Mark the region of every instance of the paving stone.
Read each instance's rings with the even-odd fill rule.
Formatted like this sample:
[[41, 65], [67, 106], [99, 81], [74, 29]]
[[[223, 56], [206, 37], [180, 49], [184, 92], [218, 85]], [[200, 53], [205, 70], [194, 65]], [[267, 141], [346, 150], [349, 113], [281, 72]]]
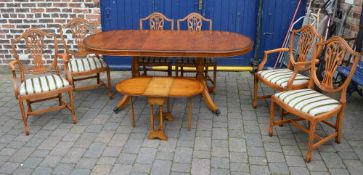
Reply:
[[130, 165], [134, 163], [136, 159], [137, 155], [135, 154], [123, 153], [122, 152], [118, 158], [117, 162], [121, 164], [125, 164]]
[[65, 155], [69, 150], [73, 144], [73, 142], [59, 142], [50, 153], [50, 155]]
[[58, 164], [54, 169], [53, 174], [62, 175], [70, 174], [70, 173], [72, 170], [74, 166], [71, 164], [65, 164], [61, 163], [63, 164]]
[[245, 163], [235, 162], [231, 162], [230, 165], [230, 171], [246, 172], [249, 172], [249, 164]]
[[32, 174], [35, 175], [47, 175], [51, 174], [52, 170], [51, 168], [47, 167], [37, 167], [33, 172]]
[[211, 167], [214, 168], [227, 168], [225, 169], [229, 168], [229, 160], [228, 158], [212, 157], [211, 162]]
[[304, 157], [298, 156], [286, 156], [285, 158], [288, 165], [289, 166], [296, 166], [305, 167], [305, 162], [303, 158]]
[[112, 165], [116, 162], [116, 158], [114, 157], [100, 157], [97, 163], [97, 164], [108, 165]]
[[265, 151], [263, 147], [247, 147], [247, 152], [249, 156], [265, 156]]
[[91, 174], [92, 175], [108, 175], [110, 172], [112, 168], [112, 166], [110, 165], [97, 165], [92, 169]]
[[173, 163], [171, 170], [175, 172], [181, 172], [190, 173], [191, 169], [191, 164], [183, 163]]
[[10, 174], [16, 169], [20, 166], [18, 165], [20, 164], [11, 162], [7, 162], [3, 164], [0, 168], [0, 173], [9, 174]]
[[40, 166], [55, 167], [56, 167], [58, 163], [61, 159], [63, 157], [57, 156], [49, 156], [45, 157], [45, 158], [40, 165]]
[[278, 152], [266, 152], [266, 155], [268, 162], [285, 162], [284, 155], [282, 153]]
[[151, 175], [166, 175], [170, 174], [172, 162], [167, 160], [155, 160], [152, 167], [151, 171]]
[[319, 160], [311, 160], [308, 164], [307, 162], [307, 166], [310, 171], [319, 171], [321, 172], [329, 170], [326, 167], [324, 162]]
[[335, 168], [333, 169], [345, 168], [345, 167], [342, 160], [341, 159], [338, 154], [334, 153], [321, 153], [321, 155], [325, 163], [328, 168]]
[[248, 162], [248, 158], [247, 153], [231, 152], [230, 151], [230, 156], [229, 158], [231, 162]]
[[266, 157], [255, 157], [251, 156], [250, 158], [249, 156], [249, 163], [252, 165], [267, 165], [267, 161]]
[[110, 146], [106, 147], [102, 155], [103, 156], [114, 157], [118, 157], [122, 149], [122, 147], [117, 147], [113, 146], [109, 147]]
[[41, 163], [43, 159], [41, 158], [36, 158], [30, 157], [23, 162], [23, 167], [28, 168], [35, 168]]
[[191, 174], [196, 175], [209, 175], [210, 173], [210, 167], [211, 161], [208, 159], [193, 159], [192, 161], [192, 165]]
[[305, 167], [289, 167], [289, 168], [291, 175], [308, 175], [310, 174], [307, 168]]
[[14, 162], [23, 162], [26, 158], [27, 160], [28, 156], [32, 154], [32, 152], [36, 149], [34, 148], [27, 147], [23, 147], [19, 149], [16, 153], [11, 156], [13, 157], [10, 157], [9, 161]]
[[79, 163], [77, 162], [81, 159], [82, 155], [86, 152], [86, 149], [84, 148], [76, 148], [78, 147], [74, 148], [74, 147], [70, 149], [69, 150], [63, 158], [62, 161], [64, 163]]
[[111, 171], [111, 175], [126, 175], [130, 174], [132, 167], [131, 165], [125, 165], [119, 164], [115, 164]]
[[132, 173], [138, 172], [139, 173], [145, 173], [149, 174], [152, 166], [151, 164], [141, 164], [135, 163], [137, 164], [134, 164], [131, 171], [132, 171]]
[[20, 167], [16, 169], [12, 174], [13, 175], [30, 175], [32, 173], [33, 169], [29, 168], [26, 168]]
[[129, 153], [136, 153], [134, 154], [138, 153], [143, 141], [141, 140], [129, 139], [126, 143], [122, 151], [122, 152]]
[[333, 175], [349, 175], [349, 174], [348, 170], [344, 169], [329, 169], [329, 172]]
[[92, 169], [98, 160], [99, 159], [91, 158], [83, 158], [77, 163], [76, 168]]
[[230, 138], [229, 141], [229, 150], [233, 152], [245, 152], [247, 151], [245, 141], [242, 139], [234, 138]]
[[186, 148], [178, 147], [180, 148], [176, 148], [174, 160], [174, 162], [181, 163], [191, 163], [193, 151], [191, 148]]
[[279, 162], [275, 163], [273, 162], [268, 164], [269, 168], [271, 174], [282, 174], [280, 175], [286, 174], [290, 174], [289, 170], [286, 163], [284, 162]]
[[362, 162], [361, 162], [358, 160], [344, 160], [344, 162], [346, 166], [347, 167], [349, 172], [353, 175], [358, 175], [363, 173], [363, 166]]
[[266, 174], [266, 175], [270, 174], [267, 166], [253, 165], [251, 165], [251, 175], [262, 175]]
[[94, 143], [92, 144], [91, 144], [88, 150], [84, 153], [84, 157], [95, 158], [99, 157], [103, 152], [105, 147], [107, 146], [103, 143]]
[[86, 175], [90, 174], [91, 171], [88, 169], [73, 169], [71, 173], [71, 175]]
[[213, 134], [212, 132], [213, 137], [211, 138], [216, 139], [228, 139], [228, 134], [227, 129], [223, 128], [213, 128], [212, 131], [213, 129]]
[[150, 164], [154, 161], [156, 154], [157, 150], [153, 148], [141, 148], [137, 158], [136, 161], [137, 163], [146, 164]]

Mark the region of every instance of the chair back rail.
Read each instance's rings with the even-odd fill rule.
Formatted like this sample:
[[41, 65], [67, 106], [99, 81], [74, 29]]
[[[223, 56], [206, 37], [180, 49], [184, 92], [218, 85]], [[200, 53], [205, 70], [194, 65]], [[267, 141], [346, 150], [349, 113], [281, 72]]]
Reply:
[[[87, 36], [100, 32], [100, 30], [96, 27], [100, 26], [98, 22], [91, 22], [83, 18], [74, 18], [66, 24], [60, 26], [60, 34], [63, 45], [67, 54], [67, 55], [71, 55], [77, 58], [78, 57], [79, 58], [86, 57], [89, 53], [85, 48], [83, 42], [83, 41]], [[73, 41], [73, 44], [76, 44], [77, 48], [75, 51], [71, 51], [69, 46], [66, 41], [71, 39], [67, 38], [67, 40], [65, 34], [66, 35], [67, 33], [71, 33]]]
[[[356, 70], [359, 60], [359, 53], [354, 51], [343, 38], [335, 36], [324, 42], [320, 42], [315, 46], [317, 47], [313, 57], [312, 62], [313, 66], [311, 66], [311, 77], [309, 84], [309, 88], [313, 88], [315, 84], [320, 90], [329, 93], [336, 93], [340, 92], [340, 102], [345, 104], [346, 100], [346, 91], [351, 80]], [[349, 73], [345, 80], [340, 84], [334, 87], [334, 81], [333, 79], [338, 67], [343, 64], [344, 57], [352, 55], [353, 59], [353, 63]], [[321, 55], [320, 64], [325, 64], [323, 72], [323, 78], [319, 79], [317, 75], [317, 67], [315, 66], [319, 61], [320, 54]]]
[[[315, 44], [323, 40], [323, 38], [316, 30], [312, 25], [304, 25], [303, 27], [297, 30], [293, 30], [289, 47], [289, 57], [288, 68], [291, 69], [296, 62], [303, 62], [308, 61], [307, 57], [309, 53]], [[299, 49], [297, 53], [294, 53], [294, 45], [297, 34], [301, 34], [298, 42], [299, 46]]]
[[[25, 74], [42, 74], [47, 72], [54, 71], [59, 75], [60, 71], [57, 65], [58, 51], [58, 43], [57, 39], [53, 33], [48, 33], [42, 30], [34, 28], [28, 29], [17, 38], [11, 40], [12, 50], [14, 56], [19, 68], [21, 77], [21, 82], [25, 81]], [[54, 43], [54, 52], [52, 64], [49, 66], [44, 65], [45, 61], [43, 56], [46, 47], [45, 38], [50, 38]], [[29, 58], [33, 63], [33, 65], [24, 66], [21, 61], [18, 53], [17, 49], [21, 47], [21, 41], [24, 41], [26, 50], [25, 52], [29, 54]]]
[[208, 19], [202, 16], [201, 14], [193, 12], [193, 13], [188, 14], [186, 17], [177, 20], [177, 29], [180, 30], [180, 23], [186, 21], [187, 23], [187, 27], [189, 31], [200, 31], [202, 30], [203, 22], [209, 22], [209, 29], [211, 32], [212, 28], [212, 20], [210, 19]]
[[151, 13], [149, 16], [140, 19], [140, 25], [139, 23], [140, 30], [143, 30], [143, 22], [148, 20], [149, 22], [150, 31], [151, 30], [164, 30], [165, 28], [165, 21], [166, 21], [170, 22], [171, 26], [171, 30], [174, 30], [174, 20], [167, 18], [164, 14], [157, 12], [153, 12], [155, 13]]

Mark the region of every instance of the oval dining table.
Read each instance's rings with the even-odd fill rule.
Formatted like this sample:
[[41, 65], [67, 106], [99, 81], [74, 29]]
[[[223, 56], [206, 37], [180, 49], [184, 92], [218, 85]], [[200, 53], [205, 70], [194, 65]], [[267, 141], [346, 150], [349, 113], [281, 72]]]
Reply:
[[[204, 87], [205, 87], [202, 93], [204, 101], [212, 112], [218, 114], [221, 112], [210, 96], [205, 80], [207, 80], [203, 73], [205, 67], [204, 58], [208, 57], [217, 58], [223, 58], [242, 55], [252, 50], [253, 48], [253, 42], [249, 37], [237, 33], [221, 31], [190, 31], [182, 30], [178, 31], [168, 30], [159, 31], [143, 30], [113, 30], [115, 31], [100, 32], [86, 37], [83, 42], [84, 46], [88, 51], [99, 55], [122, 56], [133, 56], [131, 68], [133, 77], [140, 76], [138, 59], [134, 59], [141, 56], [154, 57], [166, 57], [170, 58], [177, 57], [191, 57], [195, 58], [196, 78], [203, 82]], [[126, 105], [129, 100], [129, 98], [126, 94], [118, 103], [114, 110], [116, 112], [120, 110]]]

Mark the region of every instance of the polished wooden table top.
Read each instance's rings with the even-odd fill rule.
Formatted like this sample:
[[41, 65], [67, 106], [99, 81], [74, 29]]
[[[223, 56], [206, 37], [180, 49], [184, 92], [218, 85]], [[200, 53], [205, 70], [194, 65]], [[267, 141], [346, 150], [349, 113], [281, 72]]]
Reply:
[[178, 56], [195, 57], [225, 57], [242, 55], [252, 50], [253, 48], [253, 41], [248, 37], [237, 33], [220, 31], [200, 31], [196, 32], [184, 31], [175, 31], [167, 30], [161, 31], [139, 30], [116, 30], [114, 31], [101, 32], [87, 37], [84, 41], [85, 48], [92, 52], [100, 54], [119, 56], [159, 56], [174, 57]]
[[159, 77], [134, 77], [134, 78], [123, 80], [116, 85], [116, 90], [121, 93], [132, 96], [160, 97], [189, 97], [194, 96], [200, 94], [203, 90], [204, 86], [199, 80], [193, 79], [181, 78]]

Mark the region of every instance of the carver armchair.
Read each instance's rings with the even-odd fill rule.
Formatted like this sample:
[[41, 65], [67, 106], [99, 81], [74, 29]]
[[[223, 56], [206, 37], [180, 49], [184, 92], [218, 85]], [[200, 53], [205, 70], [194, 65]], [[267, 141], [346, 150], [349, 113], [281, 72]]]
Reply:
[[[9, 65], [13, 75], [15, 97], [18, 101], [22, 118], [25, 134], [29, 136], [29, 129], [28, 118], [32, 115], [37, 115], [49, 111], [66, 108], [71, 112], [73, 124], [77, 122], [76, 114], [74, 108], [73, 87], [71, 82], [61, 76], [57, 63], [58, 63], [58, 43], [54, 33], [47, 33], [39, 29], [32, 28], [25, 31], [23, 34], [16, 38], [11, 40], [12, 50], [15, 60], [11, 61]], [[49, 100], [52, 99], [58, 99], [58, 106], [50, 107], [43, 109], [33, 110], [31, 106], [34, 103]], [[64, 93], [68, 93], [69, 97], [69, 103], [64, 102], [61, 95]], [[51, 57], [52, 62], [48, 67], [43, 63], [46, 63], [45, 56]], [[22, 59], [30, 60], [31, 65], [22, 64]], [[53, 39], [54, 49], [48, 49], [49, 44], [47, 42], [52, 43]], [[21, 75], [19, 80], [17, 76], [18, 72]], [[23, 108], [26, 101], [27, 109]], [[19, 49], [23, 49], [25, 44], [24, 51]], [[53, 54], [48, 54], [50, 52]]]
[[[317, 48], [313, 57], [311, 69], [311, 76], [308, 87], [307, 89], [294, 90], [277, 93], [272, 96], [270, 110], [270, 120], [269, 135], [272, 136], [273, 132], [273, 126], [285, 123], [291, 123], [298, 128], [309, 134], [306, 158], [307, 163], [311, 160], [311, 151], [318, 148], [318, 146], [334, 138], [337, 143], [340, 143], [342, 132], [342, 126], [344, 110], [346, 105], [346, 91], [358, 64], [360, 54], [352, 50], [344, 39], [339, 37], [333, 37], [325, 42], [321, 42], [317, 44]], [[350, 53], [354, 58], [349, 75], [347, 77], [344, 82], [339, 85], [334, 83], [333, 79], [338, 67], [342, 64], [343, 60]], [[298, 117], [291, 119], [285, 119], [281, 118], [277, 121], [274, 120], [274, 115], [275, 105], [279, 106], [289, 113]], [[316, 128], [319, 123], [325, 124], [334, 130], [332, 133], [324, 137], [316, 134]], [[318, 63], [320, 55], [322, 55], [321, 64], [324, 64], [323, 78], [319, 79], [317, 75], [317, 71], [316, 64]], [[333, 93], [340, 95], [339, 99], [332, 98], [326, 94]], [[309, 127], [307, 128], [297, 122], [306, 121]], [[332, 118], [336, 115], [335, 122], [328, 121], [328, 119]], [[315, 90], [318, 87], [319, 91]], [[319, 140], [318, 141], [314, 143], [315, 140]], [[324, 50], [323, 54], [320, 53]]]
[[[112, 87], [110, 75], [110, 68], [99, 55], [92, 56], [85, 48], [83, 44], [83, 40], [89, 35], [99, 32], [98, 28], [98, 23], [92, 23], [82, 18], [74, 18], [64, 25], [59, 27], [60, 34], [65, 51], [65, 53], [61, 55], [63, 59], [65, 67], [64, 68], [67, 75], [69, 74], [70, 79], [68, 80], [73, 82], [80, 81], [88, 79], [96, 79], [96, 84], [91, 85], [87, 85], [76, 87], [74, 83], [75, 90], [88, 90], [97, 88], [103, 86], [108, 88], [108, 95], [111, 100], [112, 96]], [[107, 84], [102, 81], [100, 77], [100, 73], [106, 73], [107, 79]]]
[[[257, 70], [254, 74], [254, 84], [252, 104], [253, 108], [257, 108], [257, 100], [260, 99], [270, 98], [272, 95], [258, 96], [258, 87], [260, 82], [277, 91], [284, 91], [289, 90], [306, 88], [308, 84], [309, 80], [309, 73], [311, 62], [311, 58], [308, 58], [309, 53], [313, 53], [313, 45], [318, 42], [324, 39], [318, 34], [316, 30], [312, 25], [308, 24], [299, 29], [292, 32], [289, 48], [282, 48], [270, 50], [264, 52], [264, 57], [262, 61], [258, 66]], [[276, 69], [264, 70], [265, 65], [267, 61], [269, 55], [277, 52], [288, 52], [288, 59], [287, 68], [280, 69]], [[295, 42], [297, 45], [293, 46]], [[296, 42], [295, 39], [299, 39]]]
[[[177, 29], [180, 30], [181, 28], [181, 23], [186, 22], [187, 24], [187, 29], [190, 31], [201, 31], [203, 26], [203, 22], [205, 23], [209, 23], [208, 27], [211, 32], [212, 28], [212, 21], [211, 19], [207, 19], [198, 13], [191, 13], [182, 19], [178, 19], [177, 22]], [[204, 58], [204, 73], [207, 80], [208, 81], [212, 83], [212, 86], [208, 88], [210, 92], [211, 92], [215, 93], [216, 89], [217, 64], [214, 58]], [[180, 75], [184, 77], [184, 72], [185, 72], [189, 71], [184, 69], [185, 67], [194, 68], [196, 64], [195, 61], [196, 58], [191, 58], [185, 57], [187, 58], [179, 58], [177, 59], [175, 64], [176, 70], [176, 76], [179, 76], [179, 67], [180, 69]], [[208, 73], [210, 66], [213, 70], [213, 78], [211, 78], [208, 74]]]

